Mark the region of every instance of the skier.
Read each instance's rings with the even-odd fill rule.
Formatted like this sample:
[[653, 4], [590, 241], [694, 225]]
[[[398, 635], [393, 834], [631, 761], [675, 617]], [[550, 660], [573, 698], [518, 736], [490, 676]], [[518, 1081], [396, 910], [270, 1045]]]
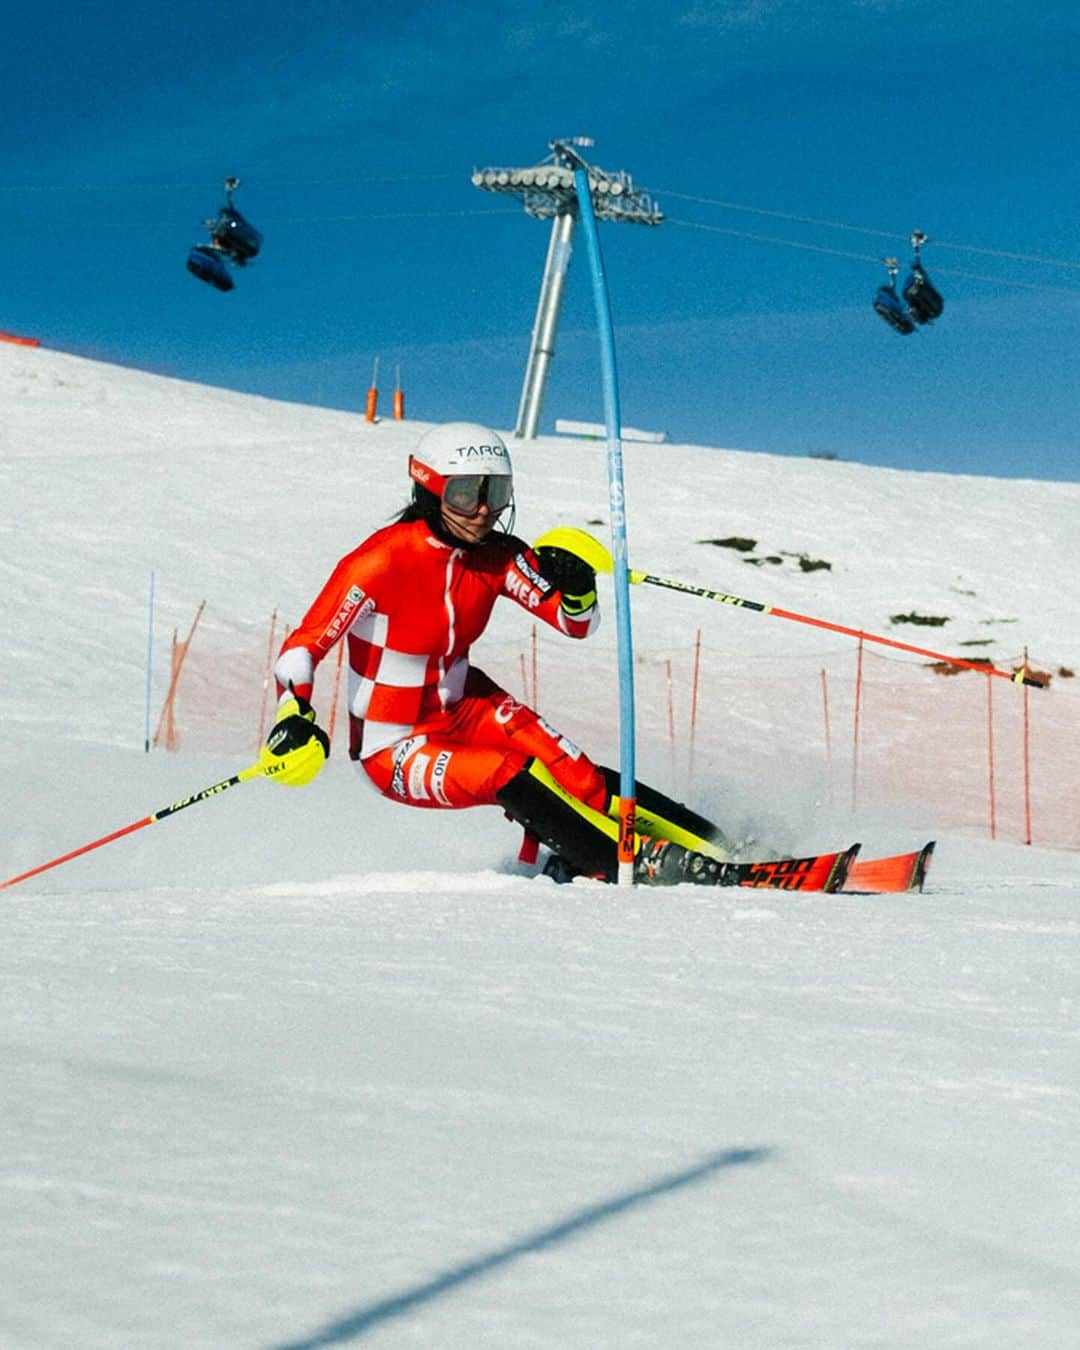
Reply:
[[[469, 662], [470, 646], [485, 630], [496, 600], [504, 595], [571, 639], [586, 639], [599, 625], [595, 572], [587, 562], [564, 548], [527, 545], [512, 533], [515, 514], [512, 468], [507, 446], [497, 433], [478, 424], [450, 423], [427, 431], [408, 460], [413, 497], [397, 517], [340, 560], [299, 626], [285, 640], [274, 668], [279, 698], [277, 718], [261, 754], [275, 781], [296, 787], [317, 775], [330, 749], [310, 702], [316, 668], [340, 639], [348, 640], [350, 755], [384, 796], [413, 807], [441, 809], [496, 804], [553, 852], [545, 870], [558, 881], [583, 873], [613, 882], [617, 873], [617, 854], [610, 814], [619, 779]], [[653, 884], [721, 882], [725, 864], [665, 838], [641, 837], [635, 862], [635, 878]], [[718, 834], [707, 821], [641, 784], [637, 796], [654, 834], [687, 831], [712, 840]]]

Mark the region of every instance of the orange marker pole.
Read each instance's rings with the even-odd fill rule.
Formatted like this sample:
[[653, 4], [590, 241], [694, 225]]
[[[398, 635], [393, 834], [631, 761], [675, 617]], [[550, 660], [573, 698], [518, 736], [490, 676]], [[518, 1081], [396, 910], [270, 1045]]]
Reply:
[[375, 357], [371, 385], [367, 392], [366, 400], [365, 419], [370, 423], [376, 422], [376, 418], [378, 395], [377, 381], [378, 377], [379, 358]]

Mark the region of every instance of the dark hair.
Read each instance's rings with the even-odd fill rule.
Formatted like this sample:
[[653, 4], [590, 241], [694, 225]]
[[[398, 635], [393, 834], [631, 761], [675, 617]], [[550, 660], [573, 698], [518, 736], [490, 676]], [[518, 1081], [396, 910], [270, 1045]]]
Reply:
[[391, 523], [407, 523], [423, 518], [434, 530], [441, 522], [440, 500], [427, 489], [415, 484], [412, 495], [408, 503], [392, 517]]
[[414, 484], [412, 499], [391, 519], [394, 524], [423, 520], [433, 534], [443, 542], [456, 547], [462, 547], [462, 541], [449, 533], [442, 521], [440, 497], [418, 484]]

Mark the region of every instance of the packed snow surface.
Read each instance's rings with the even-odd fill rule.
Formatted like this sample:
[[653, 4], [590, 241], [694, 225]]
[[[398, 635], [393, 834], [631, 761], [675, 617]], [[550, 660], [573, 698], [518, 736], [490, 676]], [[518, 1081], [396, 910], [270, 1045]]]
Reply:
[[[663, 717], [644, 721], [641, 760], [655, 785], [762, 832], [786, 819], [800, 848], [863, 840], [881, 853], [939, 837], [926, 893], [883, 897], [607, 887], [585, 880], [559, 888], [516, 861], [517, 833], [496, 811], [411, 813], [363, 787], [339, 752], [306, 790], [248, 782], [0, 893], [0, 1344], [7, 1350], [371, 1346], [570, 1348], [627, 1347], [1071, 1349], [1080, 1343], [1080, 854], [988, 839], [984, 829], [939, 830], [911, 807], [852, 815], [775, 747], [748, 772], [724, 755], [723, 717], [713, 715], [693, 774], [664, 741]], [[387, 518], [405, 495], [404, 458], [423, 424], [392, 424], [245, 397], [38, 351], [0, 349], [4, 702], [2, 879], [64, 853], [237, 772], [254, 751], [143, 752], [148, 573], [158, 585], [151, 695], [156, 716], [169, 680], [166, 632], [186, 626], [200, 600], [243, 625], [278, 609], [295, 621], [339, 555]], [[1074, 595], [1080, 564], [1077, 486], [929, 476], [696, 447], [626, 447], [635, 565], [720, 586], [735, 564], [696, 541], [753, 530], [773, 548], [829, 558], [828, 574], [778, 566], [735, 574], [745, 593], [872, 627], [898, 607], [950, 608], [956, 636], [993, 617], [1018, 621], [1008, 640], [1064, 667], [1080, 662]], [[515, 448], [521, 534], [607, 518], [603, 446], [551, 439]], [[542, 689], [544, 713], [608, 755], [617, 744], [610, 699], [579, 697], [573, 662], [613, 653], [611, 617], [596, 642], [559, 649], [569, 681]], [[796, 634], [766, 615], [707, 613], [716, 658], [770, 662]], [[635, 639], [655, 652], [686, 647], [702, 602], [635, 593]], [[490, 649], [525, 638], [529, 617], [505, 604]], [[1074, 779], [1055, 790], [1079, 827]]]

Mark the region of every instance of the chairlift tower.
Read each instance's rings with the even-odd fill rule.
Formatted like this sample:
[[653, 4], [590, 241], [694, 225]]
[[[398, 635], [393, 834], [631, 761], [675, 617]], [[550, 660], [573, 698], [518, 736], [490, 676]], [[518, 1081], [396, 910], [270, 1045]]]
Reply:
[[612, 174], [586, 163], [579, 151], [595, 144], [589, 137], [573, 137], [550, 141], [551, 155], [530, 168], [486, 168], [473, 171], [472, 184], [487, 191], [519, 195], [526, 213], [536, 218], [553, 221], [514, 436], [535, 440], [554, 347], [554, 342], [578, 214], [574, 172], [580, 167], [587, 171], [595, 218], [656, 226], [663, 222], [663, 214], [647, 192], [635, 188], [630, 175], [623, 170]]

